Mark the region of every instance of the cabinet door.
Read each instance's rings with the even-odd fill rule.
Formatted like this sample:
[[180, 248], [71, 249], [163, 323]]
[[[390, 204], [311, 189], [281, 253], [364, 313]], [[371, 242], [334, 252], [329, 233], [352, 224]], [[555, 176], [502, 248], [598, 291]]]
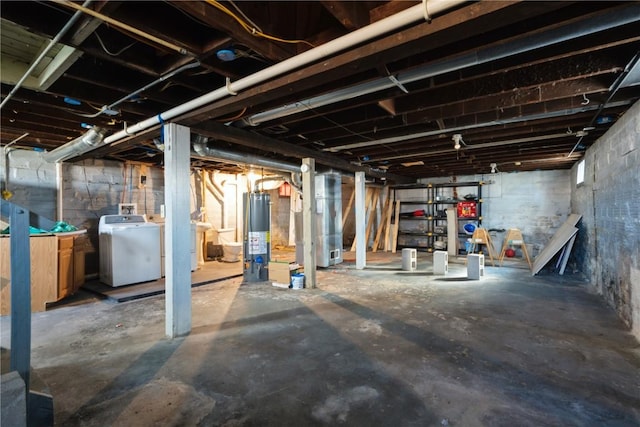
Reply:
[[58, 293], [57, 300], [73, 293], [73, 237], [59, 238], [58, 265]]
[[73, 254], [73, 288], [72, 292], [76, 291], [84, 284], [85, 280], [85, 260], [84, 243], [84, 239], [75, 237], [74, 241]]

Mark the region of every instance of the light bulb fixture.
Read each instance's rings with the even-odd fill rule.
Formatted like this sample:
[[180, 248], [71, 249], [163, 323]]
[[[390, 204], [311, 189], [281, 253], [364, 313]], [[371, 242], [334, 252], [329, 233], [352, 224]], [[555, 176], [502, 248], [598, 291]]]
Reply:
[[231, 49], [222, 49], [216, 52], [216, 54], [217, 58], [224, 62], [229, 62], [233, 61], [237, 58], [235, 50]]
[[497, 164], [495, 163], [490, 163], [491, 171], [491, 173], [496, 173], [497, 171]]
[[461, 143], [463, 142], [461, 134], [454, 134], [452, 137], [453, 142], [454, 140], [454, 148], [455, 150], [459, 150], [461, 147]]

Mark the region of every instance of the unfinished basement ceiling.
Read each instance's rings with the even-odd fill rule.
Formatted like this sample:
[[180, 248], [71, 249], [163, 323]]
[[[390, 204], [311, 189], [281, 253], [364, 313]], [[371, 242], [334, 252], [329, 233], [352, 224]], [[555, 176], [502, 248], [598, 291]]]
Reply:
[[[436, 176], [490, 173], [492, 162], [502, 172], [570, 168], [582, 155], [639, 98], [640, 4], [636, 2], [573, 2], [483, 1], [464, 3], [438, 15], [345, 50], [199, 108], [173, 120], [208, 138], [210, 148], [262, 156], [271, 160], [299, 164], [302, 157], [315, 157], [318, 164], [350, 171], [362, 168], [375, 177], [397, 182]], [[256, 1], [228, 2], [204, 1], [94, 1], [86, 6], [116, 22], [82, 13], [28, 82], [36, 81], [46, 65], [52, 80], [41, 86], [26, 83], [2, 106], [2, 145], [28, 133], [18, 144], [50, 151], [85, 133], [87, 124], [105, 127], [111, 134], [228, 84], [351, 32], [419, 3], [402, 1]], [[23, 1], [2, 3], [2, 102], [13, 89], [19, 70], [25, 70], [77, 11], [66, 1]], [[163, 157], [158, 149], [159, 125], [91, 152], [84, 157], [98, 157], [161, 164]], [[194, 155], [192, 165], [229, 171], [238, 170], [234, 162]], [[456, 150], [454, 135], [460, 135], [460, 148]]]

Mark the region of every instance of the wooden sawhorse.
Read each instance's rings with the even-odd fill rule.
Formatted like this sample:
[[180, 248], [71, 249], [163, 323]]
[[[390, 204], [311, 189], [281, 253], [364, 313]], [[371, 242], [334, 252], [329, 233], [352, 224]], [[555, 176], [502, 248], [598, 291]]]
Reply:
[[472, 253], [479, 249], [478, 245], [482, 244], [486, 245], [489, 257], [493, 266], [495, 266], [494, 258], [495, 256], [494, 251], [493, 244], [489, 235], [486, 229], [482, 228], [476, 228], [472, 236], [471, 243], [472, 243], [471, 248]]
[[521, 246], [524, 255], [531, 270], [532, 264], [526, 248], [526, 245], [523, 238], [522, 234], [520, 230], [516, 228], [512, 228], [507, 231], [499, 258], [500, 266], [502, 264], [505, 254], [506, 249], [511, 246]]

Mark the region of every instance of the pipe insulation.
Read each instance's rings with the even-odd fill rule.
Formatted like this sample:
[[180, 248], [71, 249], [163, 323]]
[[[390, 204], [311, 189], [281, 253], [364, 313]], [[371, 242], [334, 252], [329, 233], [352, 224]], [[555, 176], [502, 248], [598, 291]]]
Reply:
[[110, 144], [128, 136], [140, 132], [158, 124], [174, 119], [195, 109], [252, 87], [306, 65], [318, 61], [352, 47], [424, 19], [426, 9], [430, 18], [465, 2], [464, 0], [423, 0], [423, 4], [419, 4], [343, 36], [271, 66], [251, 75], [238, 80], [159, 114], [113, 134], [105, 139], [105, 144]]
[[208, 147], [206, 143], [201, 141], [193, 141], [191, 156], [195, 158], [205, 158], [209, 160], [224, 162], [235, 162], [244, 165], [252, 165], [262, 167], [276, 171], [282, 171], [300, 173], [300, 166], [295, 164], [274, 160], [267, 159], [259, 156], [245, 153], [241, 153], [215, 148]]

